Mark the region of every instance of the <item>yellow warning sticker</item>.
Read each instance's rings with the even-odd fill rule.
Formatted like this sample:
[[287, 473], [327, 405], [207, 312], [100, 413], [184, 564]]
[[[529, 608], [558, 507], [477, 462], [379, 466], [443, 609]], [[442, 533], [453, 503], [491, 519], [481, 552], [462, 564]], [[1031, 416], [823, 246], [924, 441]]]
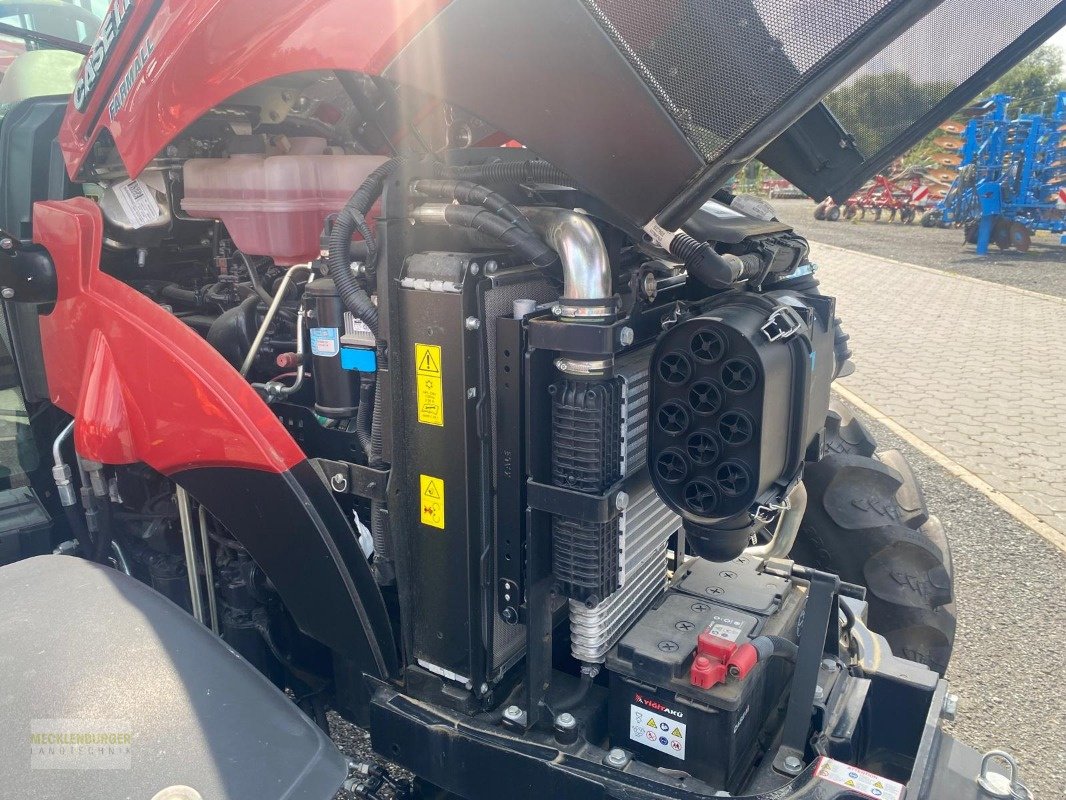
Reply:
[[441, 529], [445, 529], [445, 485], [443, 479], [430, 476], [420, 473], [420, 517], [423, 524]]
[[416, 385], [417, 417], [419, 423], [444, 427], [441, 350], [440, 346], [415, 343]]

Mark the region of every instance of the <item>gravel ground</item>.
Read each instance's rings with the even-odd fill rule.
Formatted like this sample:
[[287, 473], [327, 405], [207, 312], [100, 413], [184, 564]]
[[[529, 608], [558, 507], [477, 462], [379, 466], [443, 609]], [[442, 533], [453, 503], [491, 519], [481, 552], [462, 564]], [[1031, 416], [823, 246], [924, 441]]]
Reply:
[[1066, 297], [1066, 246], [1058, 244], [1058, 237], [1042, 232], [1034, 236], [1032, 250], [1024, 254], [1013, 251], [1001, 251], [993, 245], [987, 256], [977, 256], [973, 245], [963, 245], [961, 229], [923, 229], [916, 223], [905, 227], [898, 222], [850, 221], [825, 222], [813, 219], [813, 200], [772, 200], [780, 219], [811, 240], [949, 272], [1004, 284], [1045, 294]]
[[1066, 555], [882, 426], [856, 411], [862, 417], [883, 449], [897, 448], [907, 456], [924, 488], [929, 507], [945, 524], [952, 546], [959, 622], [955, 648], [947, 676], [960, 700], [957, 721], [947, 727], [957, 738], [981, 751], [1001, 747], [1018, 757], [1024, 779], [1038, 800], [1066, 797], [1066, 632], [1066, 612], [1061, 595], [1066, 582]]
[[[929, 507], [944, 523], [952, 542], [959, 624], [954, 655], [947, 675], [954, 692], [960, 696], [958, 719], [947, 728], [959, 739], [981, 751], [1002, 747], [1018, 757], [1024, 779], [1038, 800], [1066, 797], [1066, 637], [1066, 608], [1061, 599], [1066, 580], [1066, 555], [882, 426], [856, 411], [871, 429], [883, 449], [897, 448], [907, 456], [926, 492]], [[332, 738], [345, 753], [364, 760], [371, 754], [366, 733], [331, 714]]]

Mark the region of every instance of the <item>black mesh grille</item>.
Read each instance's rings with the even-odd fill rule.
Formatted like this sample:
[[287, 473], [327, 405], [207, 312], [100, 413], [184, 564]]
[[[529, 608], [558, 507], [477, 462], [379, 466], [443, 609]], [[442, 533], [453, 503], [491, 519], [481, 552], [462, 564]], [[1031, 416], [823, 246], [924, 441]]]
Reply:
[[[973, 98], [966, 91], [944, 104], [951, 94], [1059, 4], [1059, 0], [1030, 0], [1022, 4], [1010, 0], [946, 0], [873, 58], [839, 88], [827, 96], [826, 103], [846, 130], [854, 136], [859, 150], [868, 160], [877, 161], [878, 154], [897, 155], [894, 143], [938, 106], [941, 117], [928, 120], [932, 125], [939, 124], [957, 108]], [[981, 91], [981, 85], [968, 90], [974, 93]]]
[[847, 3], [801, 0], [584, 0], [706, 160], [711, 161], [756, 125], [784, 99], [795, 93], [806, 81], [809, 74], [831, 61], [839, 47], [863, 32], [872, 19], [891, 6], [903, 4], [907, 0], [851, 0]]

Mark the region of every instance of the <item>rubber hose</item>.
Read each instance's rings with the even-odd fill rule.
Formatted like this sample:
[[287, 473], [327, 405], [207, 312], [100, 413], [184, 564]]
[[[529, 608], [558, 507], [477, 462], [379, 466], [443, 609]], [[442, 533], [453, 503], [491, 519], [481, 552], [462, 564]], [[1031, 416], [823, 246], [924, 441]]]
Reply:
[[730, 288], [741, 276], [741, 268], [732, 264], [719, 254], [706, 242], [700, 242], [685, 232], [678, 232], [668, 245], [670, 253], [683, 261], [689, 274], [710, 288], [719, 289]]
[[376, 381], [375, 373], [362, 373], [360, 383], [360, 399], [356, 417], [355, 432], [369, 463], [373, 459], [372, 442], [372, 414], [375, 408], [374, 396]]
[[506, 198], [484, 186], [465, 180], [416, 180], [411, 187], [417, 192], [436, 199], [457, 200], [463, 204], [480, 206], [502, 218], [518, 226], [527, 233], [534, 236], [538, 234], [522, 212]]
[[202, 297], [198, 292], [181, 288], [176, 284], [172, 283], [163, 287], [160, 291], [160, 295], [165, 299], [191, 306], [198, 307], [202, 305]]
[[459, 166], [439, 165], [438, 174], [442, 177], [447, 177], [470, 180], [488, 184], [552, 183], [569, 186], [573, 186], [573, 180], [564, 172], [548, 162], [542, 160], [502, 161], [479, 165]]
[[[384, 503], [374, 500], [371, 504], [371, 531], [375, 552], [374, 566], [377, 579], [380, 583], [389, 584], [395, 582], [395, 577], [387, 508]], [[383, 453], [383, 408], [382, 385], [380, 381], [375, 385], [371, 430], [369, 463], [372, 468], [379, 469], [384, 468]]]
[[77, 505], [72, 505], [63, 507], [72, 536], [78, 540], [84, 547], [84, 552], [89, 553], [94, 552], [92, 538], [89, 532], [83, 516], [79, 513]]
[[798, 646], [791, 641], [782, 637], [770, 635], [761, 635], [752, 640], [753, 645], [759, 653], [759, 660], [776, 657], [795, 663], [798, 653]]
[[114, 538], [114, 529], [111, 505], [106, 498], [100, 498], [100, 511], [98, 515], [98, 522], [99, 528], [98, 537], [95, 545], [94, 560], [99, 563], [106, 563], [108, 557], [111, 553], [111, 545]]
[[568, 711], [581, 703], [588, 695], [593, 684], [593, 679], [591, 675], [586, 674], [582, 674], [578, 687], [568, 694], [548, 703], [553, 716], [564, 711]]
[[477, 206], [457, 205], [447, 205], [444, 210], [445, 221], [449, 224], [476, 230], [500, 241], [520, 254], [524, 260], [541, 269], [552, 271], [561, 268], [557, 253], [536, 236], [526, 233], [521, 227]]

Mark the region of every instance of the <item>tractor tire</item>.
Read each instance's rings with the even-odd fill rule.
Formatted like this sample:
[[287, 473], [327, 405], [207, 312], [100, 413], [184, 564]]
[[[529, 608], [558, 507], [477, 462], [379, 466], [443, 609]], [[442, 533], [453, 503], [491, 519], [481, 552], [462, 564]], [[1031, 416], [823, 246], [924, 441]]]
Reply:
[[965, 224], [963, 228], [964, 236], [964, 244], [976, 244], [978, 237], [978, 223], [971, 222]]
[[848, 204], [845, 208], [844, 213], [844, 217], [846, 220], [850, 220], [854, 219], [857, 213], [857, 207], [853, 204]]
[[942, 214], [937, 210], [931, 210], [924, 213], [920, 219], [920, 226], [927, 228], [940, 227]]
[[951, 554], [944, 526], [928, 511], [922, 490], [904, 456], [895, 449], [875, 454], [876, 444], [866, 427], [845, 408], [834, 401], [826, 423], [827, 456], [806, 466], [803, 478], [809, 500], [791, 557], [799, 563], [837, 574], [844, 580], [866, 586], [870, 628], [885, 637], [895, 655], [924, 664], [943, 675], [951, 655], [956, 625]]
[[911, 207], [905, 207], [900, 210], [900, 222], [905, 225], [911, 225], [914, 221], [917, 213], [915, 209]]
[[841, 210], [839, 206], [834, 205], [826, 209], [825, 218], [828, 221], [834, 222], [839, 220], [841, 215]]
[[818, 221], [824, 221], [826, 216], [826, 208], [823, 203], [819, 203], [819, 204], [815, 206], [813, 213], [814, 219]]

